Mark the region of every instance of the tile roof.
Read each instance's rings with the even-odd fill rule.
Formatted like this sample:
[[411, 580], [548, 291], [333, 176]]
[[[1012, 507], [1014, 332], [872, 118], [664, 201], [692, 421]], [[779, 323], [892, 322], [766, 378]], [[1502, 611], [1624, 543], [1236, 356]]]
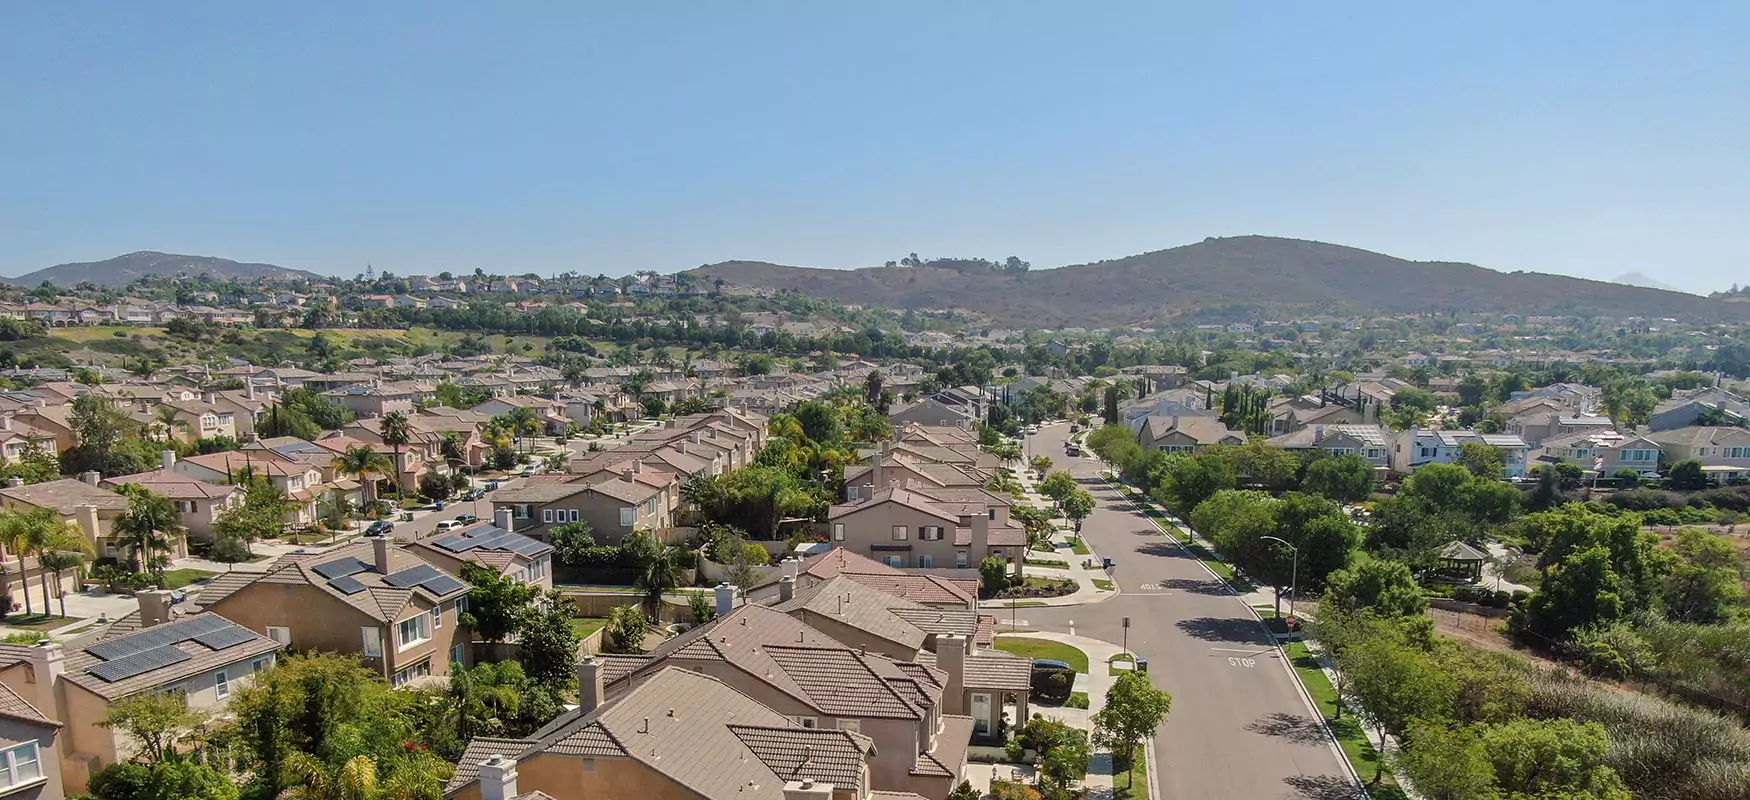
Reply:
[[[175, 621], [124, 633], [107, 632], [96, 642], [69, 652], [65, 660], [65, 679], [85, 688], [106, 699], [116, 699], [156, 689], [234, 664], [245, 662], [280, 649], [280, 644], [215, 614], [206, 613], [187, 616]], [[186, 657], [168, 656], [166, 665], [131, 674], [123, 670], [112, 673], [107, 671], [106, 664], [117, 664], [130, 650], [171, 648]], [[214, 645], [205, 644], [194, 638], [182, 638], [215, 629], [224, 629], [232, 638], [210, 640]], [[152, 637], [149, 643], [137, 637]]]
[[[280, 557], [263, 573], [231, 572], [214, 579], [200, 593], [198, 601], [204, 608], [215, 609], [239, 590], [254, 583], [313, 586], [377, 619], [386, 622], [397, 622], [410, 599], [416, 593], [431, 602], [464, 594], [469, 590], [468, 585], [447, 575], [413, 552], [393, 545], [389, 548], [388, 574], [377, 571], [374, 565], [374, 545], [369, 538], [319, 554], [292, 554]], [[390, 579], [419, 568], [444, 578], [427, 584]], [[349, 592], [335, 584], [348, 578], [362, 588]], [[335, 566], [354, 560], [358, 565], [337, 570]]]
[[[978, 649], [964, 658], [964, 686], [970, 689], [981, 689], [997, 691], [1029, 691], [1031, 686], [1032, 660], [993, 649]], [[926, 652], [918, 654], [918, 663], [934, 667], [939, 663], [937, 653]]]
[[38, 508], [52, 508], [63, 515], [73, 515], [80, 506], [92, 505], [101, 510], [127, 510], [129, 500], [120, 494], [74, 479], [69, 478], [21, 486], [0, 488], [0, 495]]
[[49, 718], [9, 687], [0, 683], [0, 715], [33, 722], [59, 727], [61, 723]]
[[514, 757], [520, 763], [543, 754], [632, 758], [701, 797], [758, 800], [782, 800], [784, 781], [808, 778], [841, 787], [860, 797], [864, 793], [863, 766], [874, 745], [866, 736], [842, 730], [804, 728], [716, 678], [683, 669], [664, 668], [590, 713], [575, 711], [564, 714], [526, 740], [477, 739], [472, 742], [444, 792], [449, 796], [478, 781], [478, 764], [494, 754]]
[[937, 735], [937, 747], [931, 751], [920, 753], [911, 771], [913, 775], [948, 778], [958, 778], [965, 763], [975, 723], [971, 717], [943, 714], [942, 719], [943, 730]]

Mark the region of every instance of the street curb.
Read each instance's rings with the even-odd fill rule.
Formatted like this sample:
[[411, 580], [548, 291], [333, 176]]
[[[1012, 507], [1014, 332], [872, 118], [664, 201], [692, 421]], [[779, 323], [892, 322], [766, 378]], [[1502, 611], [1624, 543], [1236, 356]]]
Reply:
[[1162, 800], [1159, 789], [1156, 760], [1153, 756], [1154, 750], [1154, 737], [1148, 737], [1145, 741], [1146, 748], [1144, 753], [1146, 780], [1150, 800]]

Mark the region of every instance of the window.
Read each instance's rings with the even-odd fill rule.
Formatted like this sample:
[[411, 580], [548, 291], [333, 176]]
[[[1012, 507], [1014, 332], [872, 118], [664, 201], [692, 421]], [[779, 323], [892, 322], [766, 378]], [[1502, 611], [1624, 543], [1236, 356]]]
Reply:
[[438, 605], [433, 608], [431, 612], [432, 624], [432, 630], [442, 629], [443, 614], [442, 616], [442, 606]]
[[271, 626], [267, 626], [266, 632], [269, 639], [282, 645], [291, 645], [291, 633], [289, 627]]
[[466, 662], [466, 649], [464, 645], [455, 645], [450, 650], [449, 655], [451, 663], [465, 666]]
[[997, 516], [996, 510], [993, 506], [992, 508], [987, 508], [987, 519], [992, 521], [996, 520]]
[[17, 786], [42, 778], [42, 773], [37, 741], [30, 741], [7, 749], [0, 753], [3, 757], [0, 761], [0, 786]]
[[927, 541], [940, 541], [943, 537], [943, 528], [940, 526], [925, 526], [920, 529], [920, 539]]
[[573, 508], [568, 510], [568, 522], [575, 522], [579, 521], [580, 509]]
[[398, 671], [392, 677], [392, 685], [396, 688], [401, 688], [418, 678], [430, 676], [431, 672], [430, 660], [426, 659], [418, 663]]
[[855, 500], [859, 499], [859, 495], [860, 487], [855, 485], [847, 486], [847, 499], [851, 500]]
[[818, 727], [818, 718], [810, 716], [798, 716], [796, 719], [799, 725], [804, 728], [813, 729]]
[[230, 687], [226, 671], [218, 671], [214, 677], [214, 682], [216, 697], [222, 700], [228, 698], [230, 691]]
[[363, 643], [363, 654], [368, 657], [378, 657], [382, 655], [379, 629], [372, 627], [361, 628]]
[[191, 513], [198, 510], [198, 506], [194, 501], [182, 500], [175, 500], [175, 508], [178, 513]]
[[423, 613], [397, 623], [398, 640], [400, 649], [404, 649], [412, 645], [430, 639], [430, 631], [428, 625], [429, 617]]
[[893, 526], [892, 531], [892, 539], [895, 541], [903, 541], [908, 539], [908, 530], [906, 526]]
[[925, 568], [931, 568], [934, 566], [933, 561], [933, 555], [927, 554], [922, 554], [919, 558], [919, 566]]
[[838, 721], [838, 729], [854, 732], [860, 732], [860, 724], [859, 720], [851, 719], [842, 719]]
[[619, 509], [619, 522], [622, 527], [630, 527], [634, 525], [636, 509], [629, 507]]
[[455, 606], [458, 613], [464, 613], [468, 611], [469, 607], [468, 597], [465, 595], [455, 600]]
[[553, 516], [553, 509], [547, 508], [549, 509], [543, 509], [542, 520], [545, 523], [551, 523], [554, 521]]
[[904, 560], [902, 555], [889, 555], [884, 557], [888, 566], [896, 568], [904, 568]]
[[532, 506], [529, 504], [513, 504], [513, 514], [515, 519], [530, 519], [532, 515]]
[[644, 503], [643, 511], [643, 515], [648, 516], [654, 514], [656, 511], [657, 506], [656, 499], [652, 498]]
[[832, 536], [834, 541], [845, 541], [845, 523], [833, 523]]
[[956, 568], [966, 568], [969, 566], [968, 553], [966, 550], [956, 550], [955, 563]]
[[267, 669], [271, 667], [273, 663], [272, 657], [257, 658], [251, 662], [251, 672], [259, 672]]

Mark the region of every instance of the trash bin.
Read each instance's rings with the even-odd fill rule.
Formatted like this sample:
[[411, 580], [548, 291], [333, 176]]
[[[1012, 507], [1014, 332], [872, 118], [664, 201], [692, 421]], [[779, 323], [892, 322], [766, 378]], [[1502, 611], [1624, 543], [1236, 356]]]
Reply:
[[1149, 663], [1147, 658], [1139, 655], [1135, 659], [1135, 667], [1136, 671], [1146, 673], [1149, 669]]

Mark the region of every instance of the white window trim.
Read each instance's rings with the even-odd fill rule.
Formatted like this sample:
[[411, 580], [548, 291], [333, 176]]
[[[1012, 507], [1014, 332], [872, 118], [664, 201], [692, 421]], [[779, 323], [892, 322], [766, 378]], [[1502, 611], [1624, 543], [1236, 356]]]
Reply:
[[553, 509], [549, 508], [542, 508], [542, 521], [549, 524], [553, 522]]
[[811, 716], [798, 716], [795, 718], [798, 725], [803, 728], [816, 729], [819, 727], [819, 721], [817, 717]]
[[[404, 651], [414, 646], [430, 641], [433, 636], [428, 624], [429, 617], [423, 613], [396, 622], [397, 652]], [[421, 637], [410, 639], [405, 638], [402, 632], [403, 625], [410, 625], [417, 631], [421, 628], [425, 629]]]
[[434, 631], [443, 628], [443, 617], [441, 604], [434, 607], [431, 612], [432, 620], [432, 628]]
[[221, 670], [214, 673], [214, 680], [215, 694], [218, 699], [227, 699], [231, 693], [230, 684], [226, 670]]
[[288, 627], [276, 626], [266, 626], [266, 632], [269, 639], [283, 645], [290, 645], [291, 641], [291, 629]]
[[[0, 752], [0, 768], [4, 768], [6, 781], [0, 785], [9, 788], [24, 786], [46, 780], [40, 745], [33, 739], [8, 748]], [[20, 778], [18, 768], [19, 763], [34, 764], [36, 776], [28, 778]], [[19, 752], [28, 750], [34, 757], [29, 761], [23, 761], [18, 758]]]
[[844, 541], [846, 534], [845, 523], [834, 523], [832, 530], [832, 537], [834, 541]]
[[374, 627], [362, 627], [361, 632], [363, 642], [362, 651], [366, 657], [382, 657], [382, 651], [381, 630]]
[[892, 541], [907, 541], [909, 538], [909, 530], [907, 526], [901, 525], [892, 526]]

